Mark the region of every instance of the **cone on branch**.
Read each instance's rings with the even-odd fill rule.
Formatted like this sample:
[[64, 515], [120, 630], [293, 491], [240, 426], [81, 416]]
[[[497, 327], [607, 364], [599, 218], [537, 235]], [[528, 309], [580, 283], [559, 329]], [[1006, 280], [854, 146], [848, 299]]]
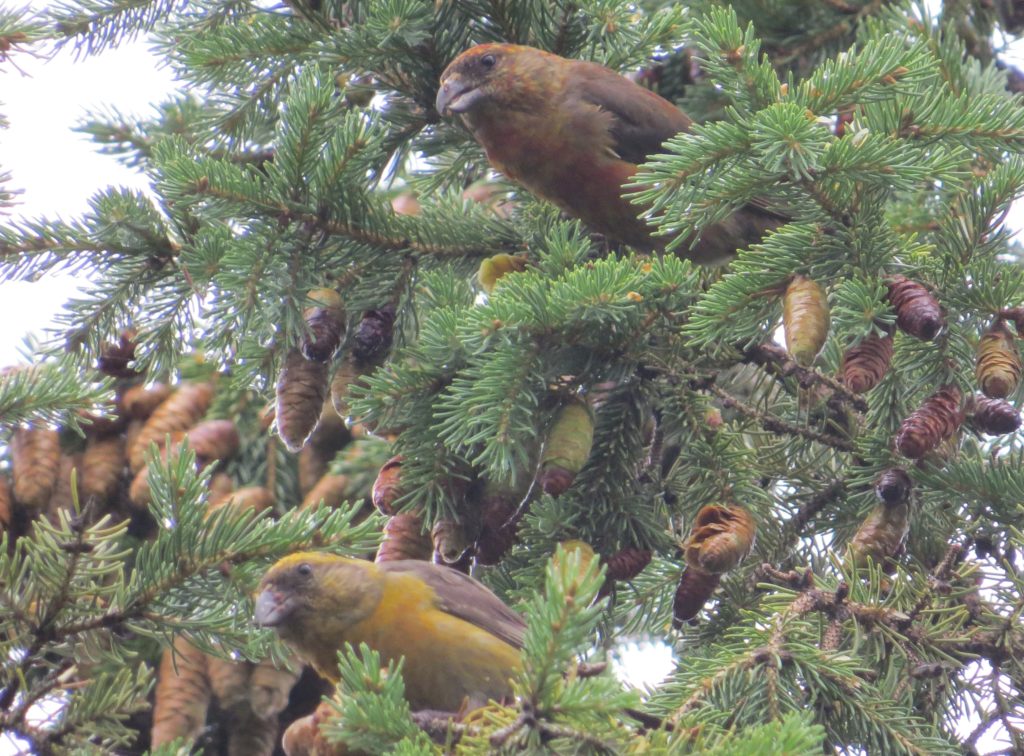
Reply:
[[466, 529], [462, 523], [451, 519], [444, 519], [436, 521], [431, 530], [431, 538], [433, 546], [434, 561], [444, 564], [453, 565], [460, 562], [471, 546], [471, 541], [467, 538]]
[[474, 550], [477, 563], [483, 565], [493, 565], [499, 563], [517, 539], [517, 526], [525, 512], [525, 507], [520, 507], [522, 497], [515, 491], [489, 480], [484, 486], [479, 498], [478, 509], [480, 520], [480, 531], [474, 546]]
[[979, 388], [988, 397], [996, 399], [1004, 399], [1015, 391], [1020, 382], [1022, 367], [1021, 359], [1015, 342], [1015, 338], [1003, 320], [999, 320], [980, 339], [977, 351], [975, 374]]
[[652, 559], [652, 550], [633, 547], [625, 547], [604, 560], [607, 570], [608, 578], [615, 581], [627, 581], [635, 577], [649, 565]]
[[872, 334], [863, 338], [857, 345], [849, 347], [843, 355], [842, 366], [843, 382], [854, 394], [862, 394], [869, 391], [881, 382], [889, 369], [893, 352], [893, 338], [888, 334], [881, 337]]
[[117, 378], [132, 378], [138, 376], [139, 372], [129, 367], [129, 363], [135, 359], [136, 344], [134, 340], [137, 334], [135, 329], [128, 328], [121, 332], [117, 343], [107, 343], [101, 350], [97, 363], [97, 370], [105, 375]]
[[344, 503], [349, 492], [350, 484], [348, 476], [343, 475], [325, 474], [320, 479], [309, 491], [302, 500], [300, 508], [305, 509], [316, 507], [321, 505], [330, 509], [336, 509]]
[[128, 449], [130, 470], [137, 473], [145, 464], [145, 455], [151, 443], [155, 443], [161, 448], [167, 435], [188, 430], [193, 426], [206, 414], [214, 395], [213, 385], [208, 382], [183, 384], [154, 410], [130, 444]]
[[337, 351], [345, 332], [346, 320], [342, 298], [337, 291], [327, 288], [311, 290], [307, 296], [314, 304], [304, 310], [303, 317], [308, 330], [301, 343], [300, 349], [306, 359], [317, 362], [325, 362], [331, 359]]
[[962, 397], [960, 390], [954, 385], [947, 385], [929, 397], [903, 421], [897, 433], [895, 444], [898, 452], [909, 459], [920, 459], [956, 434], [964, 418], [960, 405]]
[[251, 511], [258, 513], [272, 509], [275, 503], [275, 498], [272, 492], [264, 486], [246, 486], [216, 498], [211, 497], [207, 507], [210, 512], [223, 507], [231, 507], [238, 512]]
[[384, 515], [391, 516], [397, 514], [396, 502], [403, 494], [401, 487], [401, 472], [403, 461], [402, 455], [395, 455], [382, 466], [373, 485], [371, 495], [374, 506]]
[[215, 461], [222, 461], [233, 457], [238, 451], [240, 447], [240, 437], [235, 423], [230, 420], [221, 419], [201, 422], [185, 433], [184, 440], [195, 453], [200, 467]]
[[697, 615], [718, 585], [721, 575], [737, 566], [751, 550], [756, 536], [756, 522], [746, 509], [712, 504], [703, 507], [697, 514], [688, 537], [683, 545], [686, 568], [681, 577], [675, 594], [673, 606], [673, 626], [677, 628]]
[[814, 281], [801, 275], [795, 275], [788, 285], [783, 298], [783, 324], [787, 349], [800, 366], [809, 367], [824, 345], [829, 330], [829, 313], [826, 292]]
[[433, 544], [429, 535], [424, 532], [424, 522], [421, 513], [404, 512], [390, 517], [383, 527], [384, 537], [379, 547], [374, 562], [381, 562], [405, 559], [430, 560], [433, 553]]
[[498, 282], [504, 275], [514, 272], [521, 272], [526, 269], [527, 261], [525, 257], [503, 253], [483, 259], [480, 264], [478, 272], [478, 280], [482, 288], [486, 293], [490, 294]]
[[157, 383], [150, 386], [139, 384], [130, 387], [118, 396], [117, 405], [120, 413], [131, 419], [145, 421], [165, 400], [169, 398], [173, 390], [169, 385]]
[[543, 491], [552, 496], [559, 496], [569, 488], [579, 471], [583, 468], [591, 452], [594, 430], [594, 420], [592, 412], [588, 404], [579, 398], [574, 398], [561, 407], [557, 413], [549, 431], [547, 442], [542, 453], [538, 483]]
[[944, 325], [944, 320], [939, 303], [926, 287], [901, 275], [893, 275], [886, 280], [889, 301], [897, 316], [897, 326], [906, 333], [922, 340], [929, 341], [936, 337]]
[[157, 679], [151, 736], [151, 746], [155, 748], [169, 743], [178, 738], [193, 740], [203, 728], [212, 693], [206, 671], [205, 655], [190, 643], [181, 635], [174, 637], [173, 647], [165, 650], [161, 657]]
[[394, 305], [388, 304], [381, 308], [366, 311], [357, 326], [354, 335], [352, 346], [352, 355], [356, 360], [373, 365], [380, 365], [386, 357], [392, 343], [396, 311]]
[[5, 474], [0, 473], [0, 535], [10, 531], [13, 519], [13, 499], [9, 480]]
[[875, 490], [876, 495], [881, 502], [889, 506], [895, 506], [908, 500], [913, 487], [913, 483], [909, 475], [902, 468], [889, 468], [881, 473], [876, 481]]
[[1020, 428], [1022, 419], [1020, 414], [1014, 405], [1002, 399], [994, 399], [979, 395], [974, 395], [969, 402], [967, 417], [967, 421], [972, 428], [979, 432], [991, 435], [1002, 435], [1014, 432]]
[[296, 452], [301, 450], [317, 425], [328, 389], [328, 367], [326, 363], [308, 360], [298, 349], [291, 349], [287, 354], [276, 383], [276, 403], [275, 420], [278, 434], [289, 451]]
[[87, 439], [82, 458], [82, 473], [79, 481], [83, 502], [93, 499], [99, 502], [106, 502], [116, 491], [127, 465], [125, 439], [120, 433], [100, 436], [90, 435]]
[[20, 427], [15, 429], [11, 443], [13, 492], [16, 503], [31, 513], [37, 513], [47, 505], [57, 484], [57, 475], [60, 457], [59, 433], [54, 429], [43, 427]]
[[345, 420], [347, 424], [353, 422], [348, 398], [353, 385], [362, 384], [361, 378], [373, 372], [374, 366], [358, 360], [351, 354], [346, 354], [337, 366], [330, 384], [330, 397], [334, 410], [338, 416]]
[[848, 559], [855, 568], [865, 568], [870, 560], [881, 565], [898, 556], [909, 532], [909, 504], [905, 502], [891, 505], [884, 502], [876, 505], [863, 522], [850, 542], [848, 550]]

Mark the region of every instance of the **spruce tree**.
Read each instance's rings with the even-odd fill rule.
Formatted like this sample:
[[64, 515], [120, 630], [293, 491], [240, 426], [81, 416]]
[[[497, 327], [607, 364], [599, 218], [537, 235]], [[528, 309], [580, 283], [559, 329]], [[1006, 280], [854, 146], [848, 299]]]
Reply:
[[[63, 310], [59, 337], [1, 376], [0, 727], [34, 753], [272, 753], [284, 736], [291, 753], [901, 753], [1024, 752], [1024, 451], [1018, 431], [1024, 270], [1005, 215], [1024, 189], [1022, 75], [1001, 58], [1004, 43], [1024, 27], [1020, 1], [919, 3], [878, 0], [705, 0], [293, 0], [289, 2], [73, 0], [44, 11], [0, 9], [0, 60], [41, 53], [92, 55], [146, 33], [183, 86], [148, 119], [100, 113], [81, 126], [102, 150], [150, 177], [153, 195], [100, 186], [82, 218], [21, 220], [11, 213], [18, 177], [0, 174], [0, 280], [32, 279], [50, 271], [82, 271], [93, 287]], [[252, 589], [276, 558], [309, 548], [372, 558], [382, 538], [381, 555], [428, 557], [471, 572], [529, 619], [515, 699], [454, 718], [409, 710], [397, 664], [365, 648], [341, 650], [338, 689], [325, 686], [252, 619]], [[699, 124], [650, 157], [626, 188], [668, 249], [652, 255], [609, 241], [493, 171], [470, 133], [434, 109], [440, 73], [463, 50], [485, 41], [520, 43], [610, 66], [675, 103]], [[769, 207], [785, 221], [722, 268], [685, 261], [688, 240], [751, 201]], [[626, 640], [671, 644], [676, 668], [652, 690], [630, 690], [605, 663]]]

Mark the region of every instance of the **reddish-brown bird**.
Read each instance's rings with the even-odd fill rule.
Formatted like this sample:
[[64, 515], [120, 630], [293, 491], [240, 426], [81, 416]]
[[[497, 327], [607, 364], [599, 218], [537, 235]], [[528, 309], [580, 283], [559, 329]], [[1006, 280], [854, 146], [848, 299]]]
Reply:
[[[642, 209], [622, 197], [622, 188], [648, 156], [661, 151], [664, 141], [691, 128], [692, 120], [666, 100], [613, 71], [596, 63], [568, 59], [524, 45], [484, 44], [473, 47], [455, 58], [442, 75], [436, 102], [437, 111], [459, 113], [495, 168], [602, 234], [646, 251], [661, 249], [667, 240], [651, 237], [651, 228], [638, 216]], [[780, 224], [778, 216], [748, 205], [724, 221], [706, 229], [688, 257], [703, 264], [725, 263], [738, 249], [758, 240], [767, 230]]]

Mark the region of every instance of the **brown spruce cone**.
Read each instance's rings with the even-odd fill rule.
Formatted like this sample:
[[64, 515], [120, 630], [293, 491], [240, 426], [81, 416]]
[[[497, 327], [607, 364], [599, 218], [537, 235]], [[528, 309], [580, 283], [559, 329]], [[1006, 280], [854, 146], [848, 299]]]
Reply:
[[554, 419], [549, 431], [547, 442], [542, 453], [538, 483], [543, 491], [552, 496], [559, 496], [570, 487], [576, 476], [586, 463], [591, 451], [594, 432], [594, 417], [589, 405], [583, 400], [574, 398], [561, 407]]
[[955, 385], [947, 385], [925, 400], [918, 409], [911, 413], [901, 424], [896, 437], [896, 449], [904, 456], [910, 459], [920, 459], [928, 452], [940, 446], [945, 440], [953, 437], [963, 421], [963, 414], [960, 408], [961, 392]]
[[215, 499], [211, 496], [208, 505], [208, 511], [213, 511], [222, 507], [230, 507], [239, 512], [250, 510], [259, 513], [273, 508], [275, 501], [273, 493], [268, 489], [262, 486], [246, 486]]
[[366, 385], [361, 379], [372, 372], [373, 367], [356, 360], [350, 353], [344, 355], [338, 364], [330, 383], [330, 395], [332, 404], [336, 413], [340, 418], [349, 419], [351, 415], [351, 410], [348, 397], [352, 386], [357, 384]]
[[182, 385], [162, 403], [155, 410], [129, 446], [128, 450], [130, 469], [134, 472], [141, 470], [145, 463], [145, 455], [152, 443], [156, 443], [159, 448], [163, 447], [166, 435], [181, 431], [186, 431], [198, 422], [206, 413], [213, 399], [214, 389], [211, 383], [187, 383]]
[[366, 311], [356, 328], [351, 349], [352, 356], [358, 361], [372, 365], [377, 365], [383, 362], [391, 346], [393, 338], [393, 330], [396, 317], [396, 311], [394, 305], [388, 304], [381, 308]]
[[401, 472], [403, 460], [401, 455], [396, 455], [389, 459], [380, 470], [372, 488], [372, 500], [375, 507], [384, 515], [391, 516], [396, 514], [395, 502], [405, 493], [401, 489]]
[[43, 427], [19, 427], [14, 432], [11, 444], [13, 491], [16, 502], [28, 511], [37, 512], [46, 507], [57, 484], [57, 475], [60, 456], [60, 445], [58, 431]]
[[823, 346], [827, 337], [829, 326], [829, 314], [826, 293], [816, 282], [801, 275], [796, 275], [789, 284], [783, 297], [783, 324], [787, 349], [800, 366], [809, 367]]
[[291, 452], [298, 452], [313, 432], [319, 420], [324, 400], [328, 391], [328, 364], [307, 360], [298, 349], [290, 349], [287, 355], [276, 385], [276, 423], [279, 436]]
[[847, 349], [843, 357], [842, 366], [843, 382], [854, 394], [863, 394], [875, 387], [882, 379], [888, 371], [893, 353], [893, 338], [889, 335], [879, 337], [873, 334], [867, 336], [858, 344]]
[[235, 422], [228, 420], [209, 420], [198, 424], [186, 432], [185, 437], [189, 446], [195, 452], [199, 465], [204, 466], [212, 462], [225, 460], [235, 455], [240, 447], [240, 438]]
[[1015, 406], [1002, 399], [993, 399], [978, 395], [973, 398], [969, 409], [968, 420], [971, 426], [977, 431], [990, 435], [1002, 435], [1014, 432], [1021, 427], [1022, 418]]
[[999, 320], [980, 339], [977, 351], [975, 374], [978, 385], [986, 396], [996, 399], [1004, 399], [1015, 391], [1020, 382], [1022, 367], [1021, 359], [1013, 336], [1003, 320]]
[[605, 560], [608, 579], [619, 581], [624, 581], [632, 579], [645, 569], [652, 559], [652, 552], [648, 549], [641, 549], [634, 547], [626, 547], [618, 551]]
[[117, 344], [107, 343], [102, 349], [97, 362], [97, 370], [106, 375], [116, 378], [132, 378], [141, 374], [127, 365], [135, 358], [136, 345], [134, 341], [136, 334], [135, 329], [128, 328], [121, 332]]
[[12, 523], [13, 515], [13, 499], [11, 491], [10, 484], [6, 475], [0, 473], [0, 535], [9, 531]]
[[913, 484], [909, 475], [902, 468], [889, 468], [881, 473], [876, 481], [875, 492], [878, 499], [887, 505], [894, 506], [906, 502], [910, 495]]
[[[45, 515], [51, 524], [57, 526], [60, 521], [60, 511], [66, 511], [74, 518], [74, 490], [72, 484], [73, 475], [80, 479], [82, 470], [81, 461], [81, 454], [61, 454], [58, 465], [56, 484], [52, 494], [45, 508]], [[78, 494], [78, 499], [81, 505], [82, 501], [79, 485]]]
[[672, 626], [677, 629], [684, 623], [694, 619], [712, 595], [720, 582], [721, 576], [693, 566], [687, 566], [680, 578], [673, 600], [673, 615]]
[[301, 350], [306, 359], [318, 362], [325, 362], [331, 359], [337, 351], [345, 332], [345, 313], [341, 296], [332, 289], [323, 288], [310, 291], [307, 298], [315, 303], [304, 311], [303, 315], [308, 331], [301, 344]]
[[704, 506], [697, 514], [684, 548], [685, 558], [688, 566], [696, 567], [714, 574], [721, 574], [732, 569], [742, 561], [752, 548], [756, 533], [756, 523], [748, 511], [739, 507], [727, 507], [713, 504]]
[[525, 513], [525, 507], [520, 511], [520, 497], [514, 492], [489, 482], [485, 486], [479, 505], [480, 521], [480, 532], [475, 543], [474, 550], [477, 562], [482, 565], [493, 565], [499, 563], [517, 539], [517, 527], [519, 521]]
[[470, 547], [463, 524], [454, 520], [447, 519], [437, 521], [431, 530], [431, 538], [435, 560], [443, 564], [451, 565], [459, 563]]
[[380, 545], [374, 561], [381, 562], [405, 559], [430, 560], [433, 553], [433, 543], [423, 529], [424, 523], [422, 515], [416, 513], [404, 512], [390, 517], [383, 529], [384, 537]]
[[117, 403], [119, 414], [123, 414], [133, 420], [146, 420], [165, 400], [169, 398], [173, 390], [170, 386], [158, 383], [148, 387], [140, 384], [128, 388], [118, 396]]
[[897, 316], [897, 327], [912, 336], [927, 341], [933, 340], [945, 324], [939, 303], [924, 286], [901, 275], [895, 275], [887, 278], [888, 298]]
[[194, 739], [203, 728], [211, 696], [211, 691], [206, 671], [206, 656], [181, 636], [176, 636], [173, 643], [173, 651], [169, 648], [164, 651], [160, 663], [156, 688], [151, 737], [151, 746], [155, 748], [169, 743], [177, 738]]
[[851, 540], [849, 546], [848, 555], [854, 567], [863, 568], [867, 566], [869, 558], [878, 564], [898, 556], [909, 531], [909, 506], [906, 502], [892, 506], [881, 502], [869, 514]]
[[303, 499], [300, 506], [303, 510], [322, 505], [330, 509], [339, 508], [349, 494], [350, 482], [348, 476], [344, 475], [325, 474], [320, 479], [310, 490]]
[[115, 492], [127, 465], [124, 437], [119, 434], [88, 437], [82, 458], [81, 476], [79, 482], [84, 505], [93, 499], [100, 503], [107, 501]]

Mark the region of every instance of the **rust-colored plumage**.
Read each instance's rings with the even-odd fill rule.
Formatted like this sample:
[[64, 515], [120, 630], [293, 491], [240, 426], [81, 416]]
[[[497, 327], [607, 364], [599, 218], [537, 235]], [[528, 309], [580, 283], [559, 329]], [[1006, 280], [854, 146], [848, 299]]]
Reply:
[[[660, 249], [665, 241], [651, 236], [651, 229], [638, 216], [642, 209], [622, 197], [622, 186], [635, 174], [637, 165], [661, 150], [664, 141], [691, 128], [692, 120], [665, 99], [597, 63], [568, 59], [524, 45], [484, 44], [469, 49], [456, 58], [442, 74], [436, 104], [438, 112], [459, 114], [496, 169], [601, 233], [646, 251]], [[758, 240], [763, 233], [779, 224], [777, 216], [749, 205], [726, 220], [706, 229], [688, 256], [697, 262], [715, 264], [728, 260], [737, 249]]]

